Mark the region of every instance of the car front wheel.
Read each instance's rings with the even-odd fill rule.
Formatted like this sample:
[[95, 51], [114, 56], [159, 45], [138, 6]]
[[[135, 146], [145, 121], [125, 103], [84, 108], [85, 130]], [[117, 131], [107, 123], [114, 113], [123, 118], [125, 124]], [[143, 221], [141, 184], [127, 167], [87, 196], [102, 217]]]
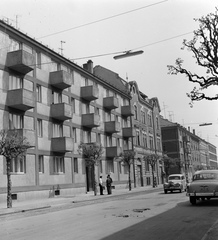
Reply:
[[190, 202], [192, 205], [196, 205], [196, 197], [190, 196]]
[[168, 191], [166, 190], [164, 190], [164, 192], [166, 195]]

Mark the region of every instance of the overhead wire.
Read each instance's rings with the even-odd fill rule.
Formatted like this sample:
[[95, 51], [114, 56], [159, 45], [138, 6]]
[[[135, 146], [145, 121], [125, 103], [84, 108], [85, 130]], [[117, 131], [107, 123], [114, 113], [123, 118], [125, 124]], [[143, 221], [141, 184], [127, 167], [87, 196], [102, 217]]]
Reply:
[[108, 17], [101, 19], [91, 22], [83, 24], [78, 26], [63, 30], [53, 33], [37, 38], [35, 39], [40, 39], [56, 35], [62, 33], [76, 29], [90, 25], [100, 22], [110, 19], [121, 16], [127, 14], [140, 10], [146, 8], [156, 5], [163, 3], [168, 1], [169, 0], [164, 0], [162, 1], [148, 5], [138, 8], [131, 10], [121, 13]]

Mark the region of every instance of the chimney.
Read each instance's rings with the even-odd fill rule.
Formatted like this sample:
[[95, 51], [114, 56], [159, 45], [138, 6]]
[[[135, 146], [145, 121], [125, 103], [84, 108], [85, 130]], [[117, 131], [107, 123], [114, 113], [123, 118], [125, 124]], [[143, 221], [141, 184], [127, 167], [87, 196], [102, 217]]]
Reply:
[[88, 60], [86, 64], [83, 64], [83, 68], [93, 74], [93, 62], [90, 60]]
[[188, 127], [188, 131], [190, 132], [190, 127]]
[[195, 136], [195, 129], [193, 129], [193, 133]]

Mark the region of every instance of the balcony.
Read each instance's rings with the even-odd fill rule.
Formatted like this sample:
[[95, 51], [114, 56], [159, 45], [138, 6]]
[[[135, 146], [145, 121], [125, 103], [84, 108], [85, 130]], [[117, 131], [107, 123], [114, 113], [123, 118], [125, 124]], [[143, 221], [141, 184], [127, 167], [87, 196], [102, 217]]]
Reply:
[[122, 151], [122, 148], [120, 147], [115, 146], [111, 147], [106, 147], [106, 157], [111, 158], [118, 157]]
[[129, 127], [124, 128], [122, 129], [123, 133], [123, 137], [125, 138], [134, 137], [136, 136], [136, 133], [135, 128]]
[[70, 119], [72, 119], [72, 109], [70, 105], [65, 103], [59, 103], [55, 104], [51, 104], [51, 117], [59, 120], [64, 121]]
[[72, 152], [73, 150], [73, 139], [69, 137], [54, 137], [56, 138], [51, 138], [51, 151], [56, 152], [64, 153], [67, 152]]
[[133, 108], [129, 105], [125, 105], [127, 106], [121, 106], [121, 114], [125, 117], [134, 116], [134, 112]]
[[26, 138], [26, 140], [29, 144], [31, 147], [35, 147], [35, 132], [34, 130], [22, 129], [12, 129], [14, 130], [9, 130], [8, 133], [9, 137], [10, 135], [14, 135], [22, 138]]
[[90, 114], [82, 114], [82, 125], [83, 127], [92, 128], [100, 126], [100, 116], [93, 113], [88, 113]]
[[81, 87], [81, 98], [82, 98], [88, 101], [92, 101], [98, 99], [99, 95], [99, 91], [98, 88], [93, 85], [89, 85], [91, 86], [87, 86]]
[[119, 107], [119, 103], [117, 98], [112, 96], [110, 97], [105, 97], [103, 100], [103, 107], [108, 109], [110, 110], [115, 109]]
[[26, 111], [30, 109], [35, 107], [35, 100], [33, 92], [25, 89], [16, 89], [12, 90], [9, 90], [7, 94], [7, 106], [11, 107], [24, 111]]
[[73, 84], [73, 82], [71, 74], [65, 71], [61, 70], [60, 71], [50, 72], [49, 80], [51, 85], [62, 90], [69, 87]]
[[26, 75], [26, 74], [34, 69], [35, 61], [34, 56], [30, 53], [27, 52], [23, 50], [16, 50], [18, 51], [9, 52], [7, 55], [7, 59], [6, 66], [11, 69], [24, 75]]
[[110, 122], [105, 122], [105, 132], [109, 133], [111, 134], [116, 133], [120, 131], [120, 123], [115, 121], [108, 121]]

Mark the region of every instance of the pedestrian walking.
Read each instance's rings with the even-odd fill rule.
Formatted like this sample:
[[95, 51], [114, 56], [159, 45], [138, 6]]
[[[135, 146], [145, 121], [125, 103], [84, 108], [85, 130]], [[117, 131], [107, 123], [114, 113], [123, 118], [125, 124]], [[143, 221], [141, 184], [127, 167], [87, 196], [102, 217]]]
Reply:
[[108, 195], [112, 194], [112, 183], [113, 181], [109, 174], [108, 175], [106, 180], [106, 184]]
[[99, 180], [100, 194], [100, 195], [104, 195], [103, 192], [104, 189], [102, 176], [100, 176]]

